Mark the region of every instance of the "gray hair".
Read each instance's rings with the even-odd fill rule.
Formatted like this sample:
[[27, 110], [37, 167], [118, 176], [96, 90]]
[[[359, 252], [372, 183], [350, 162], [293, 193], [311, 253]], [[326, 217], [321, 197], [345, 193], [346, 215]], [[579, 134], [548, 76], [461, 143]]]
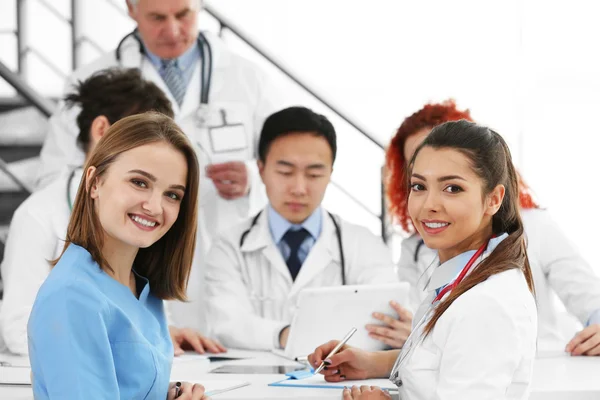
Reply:
[[[139, 0], [126, 0], [126, 2], [130, 4], [133, 8], [136, 8], [138, 3], [139, 3]], [[197, 0], [197, 1], [199, 8], [202, 6], [203, 0]]]

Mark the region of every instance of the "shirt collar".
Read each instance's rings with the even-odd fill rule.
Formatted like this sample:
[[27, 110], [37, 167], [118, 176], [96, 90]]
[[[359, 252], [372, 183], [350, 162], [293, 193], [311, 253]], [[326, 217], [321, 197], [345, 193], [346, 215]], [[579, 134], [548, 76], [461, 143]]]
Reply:
[[[198, 47], [197, 40], [187, 51], [177, 58], [177, 64], [181, 71], [185, 72], [194, 65], [196, 61], [200, 58], [200, 53]], [[162, 67], [162, 59], [156, 55], [151, 52], [145, 45], [142, 40], [143, 47], [144, 45], [145, 54], [153, 65], [160, 71]]]
[[320, 235], [322, 226], [322, 214], [320, 206], [301, 224], [292, 224], [282, 216], [269, 204], [267, 208], [268, 212], [268, 219], [271, 235], [275, 243], [279, 244], [286, 232], [291, 228], [294, 230], [298, 230], [302, 228], [306, 229], [312, 237], [313, 239], [317, 240]]
[[[427, 290], [429, 291], [437, 289], [450, 283], [457, 277], [473, 255], [478, 251], [476, 250], [470, 250], [461, 254], [460, 254], [438, 266], [434, 271], [427, 286]], [[503, 234], [493, 238], [489, 242], [487, 248], [479, 259], [479, 262], [485, 258], [496, 248], [498, 244], [508, 236], [508, 234], [504, 233]]]

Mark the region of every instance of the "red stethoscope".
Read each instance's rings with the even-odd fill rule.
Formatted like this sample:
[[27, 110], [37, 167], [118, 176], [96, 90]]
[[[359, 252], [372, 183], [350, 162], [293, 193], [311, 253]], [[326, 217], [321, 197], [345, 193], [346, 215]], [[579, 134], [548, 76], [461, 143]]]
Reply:
[[464, 278], [475, 262], [483, 253], [487, 247], [490, 239], [488, 239], [476, 252], [469, 260], [458, 276], [453, 282], [442, 289], [431, 303], [433, 304], [442, 299], [446, 293], [454, 289]]

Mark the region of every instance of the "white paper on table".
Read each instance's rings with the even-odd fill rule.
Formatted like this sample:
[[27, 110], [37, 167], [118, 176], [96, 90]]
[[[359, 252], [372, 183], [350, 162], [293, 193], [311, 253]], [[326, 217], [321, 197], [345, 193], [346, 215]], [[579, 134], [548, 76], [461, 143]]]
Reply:
[[31, 369], [27, 367], [0, 366], [0, 385], [31, 385], [31, 376], [30, 378]]
[[216, 380], [201, 380], [203, 381], [192, 382], [203, 385], [205, 389], [205, 396], [214, 396], [223, 393], [241, 388], [250, 385], [250, 382], [242, 381]]

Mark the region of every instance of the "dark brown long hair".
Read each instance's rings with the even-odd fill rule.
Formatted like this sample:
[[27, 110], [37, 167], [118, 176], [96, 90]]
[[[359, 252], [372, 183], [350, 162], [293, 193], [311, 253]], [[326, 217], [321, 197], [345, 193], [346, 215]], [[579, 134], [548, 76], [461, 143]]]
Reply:
[[[199, 168], [196, 153], [186, 136], [171, 118], [156, 112], [147, 112], [124, 118], [111, 125], [90, 156], [85, 166], [84, 171], [93, 166], [97, 169], [88, 181], [93, 182], [107, 172], [113, 162], [123, 153], [138, 147], [154, 143], [167, 143], [184, 155], [188, 166], [186, 189], [177, 218], [172, 227], [158, 241], [147, 248], [139, 248], [133, 265], [136, 271], [148, 279], [153, 294], [159, 298], [185, 300], [188, 281], [192, 263], [196, 239]], [[51, 264], [55, 265], [71, 243], [76, 244], [86, 249], [103, 270], [112, 270], [102, 253], [104, 234], [86, 183], [86, 173], [84, 172], [74, 204], [67, 232], [66, 241], [61, 256]]]
[[498, 133], [486, 127], [464, 120], [437, 125], [415, 152], [409, 165], [406, 179], [409, 179], [416, 158], [423, 147], [431, 147], [435, 149], [447, 148], [459, 151], [469, 159], [473, 170], [483, 181], [483, 196], [489, 194], [497, 185], [505, 186], [505, 196], [499, 209], [492, 218], [492, 231], [494, 235], [507, 233], [508, 237], [501, 241], [491, 254], [473, 269], [436, 307], [425, 328], [425, 335], [429, 334], [441, 316], [457, 298], [478, 284], [492, 276], [511, 269], [518, 269], [522, 271], [532, 294], [535, 293], [533, 280], [526, 249], [526, 243], [523, 224], [519, 210], [519, 189], [517, 172], [514, 168], [510, 151], [506, 143]]

